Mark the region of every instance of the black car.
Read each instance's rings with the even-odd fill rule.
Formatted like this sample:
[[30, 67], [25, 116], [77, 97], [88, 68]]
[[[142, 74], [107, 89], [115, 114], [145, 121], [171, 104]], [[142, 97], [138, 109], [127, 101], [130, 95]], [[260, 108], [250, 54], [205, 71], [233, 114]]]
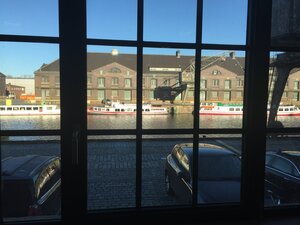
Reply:
[[[240, 188], [241, 166], [241, 162], [240, 157], [233, 152], [220, 146], [211, 144], [201, 143], [199, 145], [198, 176], [198, 195], [197, 193], [198, 203], [214, 203], [235, 202], [239, 202], [240, 198]], [[190, 143], [176, 144], [171, 153], [167, 157], [165, 168], [165, 183], [167, 194], [175, 194], [179, 200], [189, 203], [192, 202], [192, 169], [193, 171], [192, 157], [193, 145]]]
[[283, 150], [276, 152], [266, 152], [266, 164], [265, 175], [266, 187], [274, 193], [279, 196], [281, 204], [290, 203], [300, 203], [300, 151], [288, 151]]
[[59, 157], [51, 156], [27, 155], [28, 156], [13, 157], [9, 157], [2, 160], [2, 171], [3, 193], [3, 198], [2, 202], [3, 206], [3, 217], [19, 217], [43, 215], [57, 215], [60, 213], [61, 187], [61, 162]]

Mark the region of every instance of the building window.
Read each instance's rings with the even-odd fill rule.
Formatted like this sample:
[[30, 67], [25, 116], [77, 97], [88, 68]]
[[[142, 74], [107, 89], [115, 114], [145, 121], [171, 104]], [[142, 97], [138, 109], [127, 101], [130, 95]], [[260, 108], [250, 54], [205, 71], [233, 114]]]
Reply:
[[131, 79], [129, 78], [125, 78], [124, 82], [125, 80], [125, 88], [130, 88], [131, 86]]
[[111, 73], [121, 73], [121, 70], [120, 69], [116, 67], [112, 67], [110, 70]]
[[92, 82], [92, 79], [89, 75], [87, 78], [87, 82], [89, 86]]
[[60, 84], [60, 77], [58, 76], [55, 77], [55, 82], [56, 84]]
[[226, 89], [230, 89], [231, 87], [231, 80], [225, 80], [224, 87]]
[[50, 90], [48, 89], [41, 89], [41, 97], [43, 98], [51, 96], [50, 95]]
[[191, 98], [194, 97], [194, 91], [190, 90], [189, 89], [187, 96]]
[[48, 83], [49, 81], [49, 80], [48, 76], [42, 76], [41, 81], [43, 83]]
[[295, 101], [299, 101], [299, 92], [293, 92], [293, 100]]
[[112, 90], [112, 98], [115, 98], [119, 96], [118, 90]]
[[238, 79], [237, 82], [237, 87], [243, 87], [244, 85], [244, 80], [240, 79]]
[[213, 79], [213, 81], [211, 82], [213, 82], [212, 86], [215, 87], [219, 87], [219, 80], [215, 79]]
[[87, 90], [87, 96], [90, 97], [91, 97], [91, 90]]
[[221, 75], [221, 71], [217, 70], [213, 70], [212, 73], [212, 75]]
[[211, 94], [211, 98], [214, 99], [218, 99], [218, 92], [216, 91], [212, 91]]
[[241, 91], [237, 91], [236, 94], [236, 98], [238, 99], [242, 99], [243, 97], [243, 92]]
[[286, 91], [284, 91], [282, 95], [282, 98], [288, 98], [288, 92]]
[[56, 89], [56, 96], [59, 97], [60, 95], [60, 89]]
[[110, 84], [114, 85], [118, 85], [119, 83], [119, 78], [115, 77], [113, 77], [111, 81], [113, 82]]
[[154, 91], [149, 91], [149, 99], [153, 100], [154, 98]]
[[105, 78], [101, 77], [99, 78], [98, 79], [98, 87], [100, 88], [104, 88], [105, 86]]
[[131, 99], [131, 91], [125, 90], [124, 93], [124, 100], [126, 100], [130, 101]]
[[155, 79], [151, 79], [150, 84], [151, 89], [152, 88], [156, 88], [157, 86], [157, 80]]
[[225, 91], [224, 94], [224, 101], [230, 101], [231, 99], [231, 92], [229, 91]]
[[207, 80], [201, 80], [200, 83], [200, 88], [204, 89], [207, 88]]
[[205, 91], [200, 91], [200, 101], [206, 101], [207, 99], [207, 92]]
[[98, 100], [102, 100], [105, 99], [105, 90], [98, 90], [97, 93], [97, 98]]
[[294, 81], [294, 90], [299, 90], [299, 81]]

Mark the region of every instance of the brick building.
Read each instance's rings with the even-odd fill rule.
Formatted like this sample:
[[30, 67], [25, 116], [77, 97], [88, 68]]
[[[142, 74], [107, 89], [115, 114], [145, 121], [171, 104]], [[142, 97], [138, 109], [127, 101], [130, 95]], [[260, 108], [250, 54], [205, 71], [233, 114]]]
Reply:
[[6, 81], [6, 76], [2, 73], [0, 71], [0, 97], [2, 97], [6, 95], [6, 94], [5, 87], [6, 89], [5, 85]]
[[20, 99], [21, 94], [24, 94], [25, 92], [25, 88], [24, 86], [12, 85], [11, 83], [7, 83], [9, 84], [6, 84], [6, 90], [8, 91], [9, 95], [10, 96], [16, 99]]

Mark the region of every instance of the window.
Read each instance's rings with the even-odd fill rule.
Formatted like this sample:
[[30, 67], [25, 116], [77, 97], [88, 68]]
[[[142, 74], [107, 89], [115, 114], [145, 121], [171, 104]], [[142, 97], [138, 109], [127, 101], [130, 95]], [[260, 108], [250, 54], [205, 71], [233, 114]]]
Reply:
[[118, 85], [119, 83], [119, 79], [117, 77], [113, 77], [111, 81], [111, 84], [114, 85]]
[[226, 89], [231, 89], [231, 80], [225, 80], [224, 87]]
[[214, 99], [218, 99], [218, 92], [216, 91], [212, 91], [211, 94], [211, 98]]
[[131, 99], [131, 91], [124, 91], [124, 100], [130, 101]]
[[130, 78], [125, 78], [124, 82], [125, 80], [125, 88], [130, 88], [131, 86], [131, 82], [132, 82]]
[[200, 88], [205, 89], [203, 88], [207, 88], [207, 81], [205, 80], [201, 80]]
[[213, 74], [211, 75], [218, 75], [222, 74], [221, 71], [217, 70], [213, 70], [211, 73]]
[[103, 90], [99, 90], [97, 91], [98, 95], [97, 93], [97, 98], [98, 100], [102, 100], [105, 99], [105, 91]]
[[152, 88], [156, 88], [157, 86], [157, 80], [155, 79], [151, 79], [151, 82], [150, 87]]
[[116, 67], [112, 67], [109, 72], [112, 73], [121, 73], [121, 70], [120, 69]]
[[237, 82], [237, 87], [243, 87], [244, 85], [244, 80], [240, 79], [238, 79]]
[[98, 87], [101, 88], [105, 87], [105, 78], [101, 77], [99, 78], [98, 79]]
[[49, 78], [46, 76], [42, 76], [41, 81], [43, 83], [48, 83], [49, 82]]
[[299, 81], [294, 81], [294, 90], [299, 90]]
[[120, 95], [119, 94], [118, 90], [112, 90], [111, 94], [112, 92], [112, 98], [116, 98]]
[[213, 85], [212, 83], [213, 87], [219, 87], [219, 80], [214, 79], [213, 81], [212, 79]]

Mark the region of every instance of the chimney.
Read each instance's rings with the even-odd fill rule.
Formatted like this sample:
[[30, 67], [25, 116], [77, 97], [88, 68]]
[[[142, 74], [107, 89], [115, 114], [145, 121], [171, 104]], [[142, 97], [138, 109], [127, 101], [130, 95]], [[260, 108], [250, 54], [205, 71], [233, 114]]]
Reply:
[[231, 59], [235, 59], [236, 57], [235, 56], [235, 52], [230, 52], [229, 54]]
[[180, 58], [181, 54], [180, 56], [180, 50], [177, 50], [176, 53], [176, 58]]

